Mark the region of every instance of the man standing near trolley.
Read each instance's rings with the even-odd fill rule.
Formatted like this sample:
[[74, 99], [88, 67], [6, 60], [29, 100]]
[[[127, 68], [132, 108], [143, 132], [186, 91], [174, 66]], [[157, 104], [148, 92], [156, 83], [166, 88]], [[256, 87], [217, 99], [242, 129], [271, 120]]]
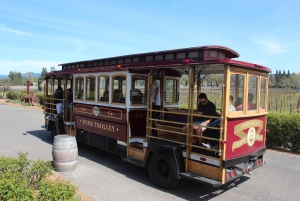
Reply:
[[[156, 80], [153, 81], [152, 99], [152, 109], [155, 110], [160, 110], [161, 103], [160, 96], [160, 85], [158, 81]], [[152, 114], [152, 118], [155, 119], [156, 119], [160, 116], [160, 112], [154, 112], [153, 110]], [[153, 136], [157, 136], [157, 130], [152, 130], [152, 134]], [[154, 119], [153, 123], [153, 127], [156, 128], [156, 122]]]
[[[156, 110], [160, 110], [161, 103], [160, 94], [160, 85], [158, 81], [156, 80], [154, 80], [153, 83], [152, 100], [152, 109]], [[152, 118], [156, 119], [157, 117], [158, 119], [159, 114], [158, 112], [152, 112]]]

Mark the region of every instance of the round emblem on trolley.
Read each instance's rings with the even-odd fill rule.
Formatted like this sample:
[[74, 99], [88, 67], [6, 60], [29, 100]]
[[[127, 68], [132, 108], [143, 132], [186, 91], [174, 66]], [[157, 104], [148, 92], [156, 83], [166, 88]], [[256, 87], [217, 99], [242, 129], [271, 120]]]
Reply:
[[95, 106], [94, 106], [93, 110], [93, 114], [97, 117], [99, 114], [99, 108]]
[[255, 138], [256, 132], [254, 127], [252, 127], [248, 130], [247, 139], [247, 143], [249, 147], [253, 146], [254, 142], [255, 142]]

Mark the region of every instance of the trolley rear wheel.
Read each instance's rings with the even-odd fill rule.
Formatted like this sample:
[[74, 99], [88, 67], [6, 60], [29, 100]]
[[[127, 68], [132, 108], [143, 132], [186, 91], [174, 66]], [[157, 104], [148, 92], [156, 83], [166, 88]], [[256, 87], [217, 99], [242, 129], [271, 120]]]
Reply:
[[175, 178], [173, 170], [170, 159], [169, 157], [161, 154], [153, 154], [150, 159], [150, 161], [148, 167], [148, 172], [151, 179], [156, 185], [162, 188], [167, 189], [171, 189], [175, 187], [179, 184], [181, 180]]

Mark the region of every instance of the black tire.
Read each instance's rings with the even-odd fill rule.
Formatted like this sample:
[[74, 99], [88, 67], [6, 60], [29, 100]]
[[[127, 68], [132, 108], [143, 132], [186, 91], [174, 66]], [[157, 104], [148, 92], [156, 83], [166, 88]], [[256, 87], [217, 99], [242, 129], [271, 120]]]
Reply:
[[156, 185], [162, 188], [167, 189], [171, 189], [175, 187], [179, 184], [181, 180], [175, 178], [173, 170], [170, 159], [169, 157], [161, 154], [156, 154], [154, 153], [151, 157], [148, 166], [148, 172], [151, 179], [154, 183]]
[[54, 138], [57, 134], [56, 126], [54, 122], [51, 126], [51, 135], [52, 140], [53, 142]]

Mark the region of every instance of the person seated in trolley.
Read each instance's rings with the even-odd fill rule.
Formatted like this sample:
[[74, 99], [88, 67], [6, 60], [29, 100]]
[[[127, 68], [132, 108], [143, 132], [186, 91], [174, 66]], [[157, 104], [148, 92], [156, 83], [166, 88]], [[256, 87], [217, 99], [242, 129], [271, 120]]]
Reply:
[[236, 109], [233, 104], [234, 98], [231, 94], [230, 96], [229, 101], [229, 112], [236, 111]]
[[142, 103], [142, 99], [143, 95], [141, 91], [138, 89], [133, 89], [132, 92], [131, 96], [132, 102], [133, 103]]
[[62, 104], [63, 94], [63, 90], [61, 86], [57, 86], [59, 87], [55, 90], [55, 93], [53, 97], [54, 99], [54, 103], [56, 108], [56, 112], [57, 114], [61, 114], [62, 112]]
[[109, 100], [109, 92], [107, 88], [103, 93], [102, 97], [101, 97], [100, 101], [103, 101], [108, 102]]
[[[215, 104], [208, 100], [208, 99], [205, 93], [200, 93], [198, 98], [199, 98], [198, 110], [198, 114], [203, 115], [214, 116], [218, 116], [217, 111], [216, 113], [216, 108]], [[202, 136], [203, 130], [202, 131], [203, 127], [201, 126], [207, 126], [212, 120], [212, 118], [203, 117], [199, 117], [199, 119], [198, 121], [193, 123], [193, 129], [195, 129], [197, 134], [197, 135]], [[193, 139], [193, 143], [197, 144], [201, 144], [201, 138], [196, 138], [198, 139]], [[187, 131], [187, 126], [184, 126], [183, 128], [183, 132], [186, 133]]]
[[[254, 95], [251, 93], [248, 94], [248, 99], [247, 110], [255, 110], [256, 108], [256, 104], [252, 103], [254, 98]], [[243, 109], [243, 102], [241, 97], [240, 100], [240, 101], [237, 105], [236, 110], [238, 111], [242, 111]]]
[[251, 93], [249, 93], [248, 96], [248, 104], [247, 109], [249, 110], [253, 110], [257, 109], [257, 108], [256, 104], [253, 103], [254, 97], [255, 96]]
[[[219, 118], [217, 119], [213, 119], [208, 125], [207, 123], [207, 127], [201, 127], [201, 129], [197, 130], [197, 135], [204, 136], [206, 137], [218, 139], [220, 135], [220, 130], [211, 128], [208, 127], [211, 127], [220, 128], [220, 123], [221, 119]], [[202, 141], [201, 145], [207, 148], [212, 148], [216, 150], [218, 149], [218, 142], [213, 140], [203, 139], [199, 138], [199, 142], [201, 139]]]
[[242, 110], [243, 100], [243, 98], [239, 97], [238, 97], [235, 104], [236, 110], [238, 111]]
[[73, 89], [69, 88], [67, 90], [67, 107], [68, 109], [72, 108], [73, 99], [73, 95], [72, 90]]
[[[197, 135], [202, 136], [218, 139], [220, 136], [220, 131], [217, 129], [209, 128], [211, 127], [220, 128], [220, 118], [216, 118], [218, 119], [212, 119], [206, 126], [208, 127], [199, 127], [197, 130]], [[208, 140], [199, 138], [199, 145], [201, 140], [203, 142], [200, 144], [207, 148], [212, 148], [216, 150], [218, 149], [218, 145], [217, 141], [212, 140]], [[228, 110], [231, 112], [236, 110], [232, 103], [234, 99], [235, 98], [231, 95], [230, 94], [229, 101], [229, 106]], [[218, 116], [221, 116], [221, 113], [217, 112], [216, 112]]]
[[119, 103], [123, 103], [125, 102], [125, 98], [122, 91], [118, 89], [114, 89], [113, 96], [113, 102]]

